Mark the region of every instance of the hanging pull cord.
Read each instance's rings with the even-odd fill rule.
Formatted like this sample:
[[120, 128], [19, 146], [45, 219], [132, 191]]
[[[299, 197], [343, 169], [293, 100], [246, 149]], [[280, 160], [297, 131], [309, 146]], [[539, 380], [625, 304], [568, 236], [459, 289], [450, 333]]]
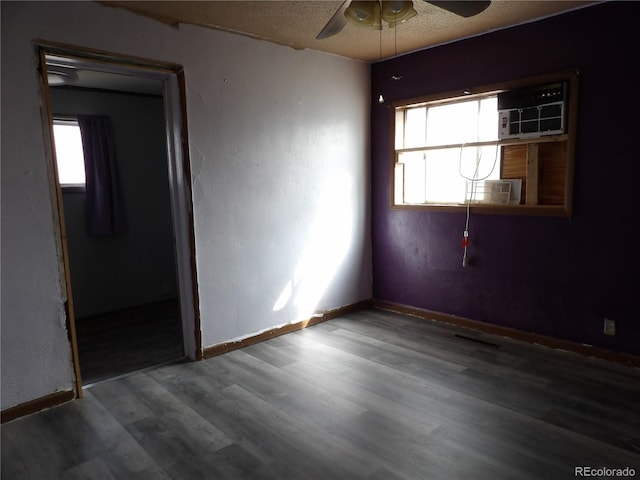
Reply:
[[465, 267], [467, 266], [467, 248], [468, 250], [469, 241], [468, 230], [463, 231], [463, 242], [462, 240], [463, 253], [462, 266]]
[[497, 163], [499, 147], [496, 143], [496, 151], [492, 167], [488, 174], [484, 177], [479, 179], [477, 178], [482, 157], [482, 151], [480, 148], [476, 158], [476, 163], [474, 172], [471, 179], [462, 174], [462, 152], [464, 147], [464, 143], [460, 148], [459, 163], [459, 175], [466, 180], [471, 181], [471, 191], [467, 201], [465, 228], [463, 232], [463, 239], [462, 243], [463, 253], [462, 266], [466, 267], [468, 264], [467, 250], [470, 242], [469, 237], [470, 207], [471, 202], [475, 193], [475, 187], [477, 182], [487, 179], [493, 172]]
[[479, 171], [479, 167], [482, 157], [482, 151], [480, 148], [476, 160], [476, 165], [475, 170], [472, 177], [470, 178], [466, 176], [462, 173], [462, 154], [465, 144], [460, 145], [459, 164], [459, 175], [463, 178], [468, 181], [475, 182], [483, 181], [490, 177], [494, 170], [497, 164], [497, 160], [499, 151], [499, 146], [496, 142], [496, 148], [493, 162], [492, 167], [488, 173], [488, 174], [481, 178], [477, 177]]

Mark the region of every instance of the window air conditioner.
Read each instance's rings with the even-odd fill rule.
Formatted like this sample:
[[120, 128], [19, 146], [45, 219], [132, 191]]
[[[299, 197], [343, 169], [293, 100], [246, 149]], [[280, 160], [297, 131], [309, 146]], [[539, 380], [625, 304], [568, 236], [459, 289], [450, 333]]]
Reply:
[[550, 135], [565, 134], [566, 124], [567, 81], [552, 84], [522, 88], [498, 93], [499, 135], [499, 139], [520, 138], [530, 138]]

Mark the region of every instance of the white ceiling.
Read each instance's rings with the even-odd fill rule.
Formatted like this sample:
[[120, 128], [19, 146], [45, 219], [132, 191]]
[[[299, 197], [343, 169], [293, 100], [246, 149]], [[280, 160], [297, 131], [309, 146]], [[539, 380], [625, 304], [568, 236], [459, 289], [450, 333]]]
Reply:
[[101, 1], [102, 5], [126, 9], [171, 25], [186, 23], [237, 33], [300, 49], [311, 49], [371, 62], [401, 54], [434, 46], [536, 20], [600, 2], [589, 1], [535, 0], [493, 0], [487, 9], [477, 15], [467, 18], [462, 17], [422, 0], [412, 1], [418, 15], [392, 30], [386, 24], [382, 31], [365, 29], [348, 23], [338, 35], [321, 40], [315, 39], [318, 34], [344, 2], [340, 0], [296, 1], [263, 0], [258, 1], [231, 0], [227, 1]]

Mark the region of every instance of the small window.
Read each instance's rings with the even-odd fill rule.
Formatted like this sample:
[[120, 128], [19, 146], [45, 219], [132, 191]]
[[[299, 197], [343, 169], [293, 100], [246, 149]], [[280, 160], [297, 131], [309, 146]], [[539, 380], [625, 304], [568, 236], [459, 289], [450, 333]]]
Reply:
[[500, 179], [500, 152], [498, 144], [498, 121], [497, 98], [495, 94], [471, 99], [465, 98], [444, 103], [402, 106], [396, 109], [396, 131], [395, 204], [422, 204], [459, 205], [468, 200], [478, 200], [476, 188], [479, 181]]
[[53, 130], [59, 182], [62, 188], [75, 187], [80, 187], [84, 188], [86, 182], [84, 156], [82, 144], [82, 140], [79, 126], [77, 120], [58, 120], [54, 120]]

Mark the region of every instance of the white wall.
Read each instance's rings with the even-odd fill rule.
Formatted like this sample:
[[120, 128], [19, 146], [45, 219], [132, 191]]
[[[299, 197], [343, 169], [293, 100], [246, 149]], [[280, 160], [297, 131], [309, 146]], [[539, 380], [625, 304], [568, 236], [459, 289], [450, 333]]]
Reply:
[[369, 69], [366, 64], [310, 51], [299, 51], [227, 33], [189, 26], [176, 29], [123, 11], [87, 2], [1, 2], [2, 17], [2, 409], [71, 387], [73, 378], [66, 332], [47, 165], [41, 125], [40, 100], [33, 41], [38, 39], [182, 64], [185, 68], [201, 321], [204, 347], [248, 336], [272, 327], [306, 318], [312, 313], [349, 304], [371, 297], [369, 210]]

